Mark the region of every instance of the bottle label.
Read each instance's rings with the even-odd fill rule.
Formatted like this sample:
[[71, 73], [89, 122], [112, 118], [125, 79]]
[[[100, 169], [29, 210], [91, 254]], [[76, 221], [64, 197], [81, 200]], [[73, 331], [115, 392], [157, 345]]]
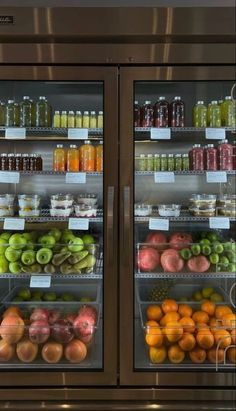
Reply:
[[227, 183], [227, 173], [223, 171], [219, 172], [210, 171], [206, 172], [206, 177], [207, 183]]
[[86, 128], [68, 128], [68, 139], [79, 140], [84, 140], [88, 139], [88, 129]]
[[154, 182], [157, 183], [174, 183], [175, 181], [175, 176], [174, 172], [155, 172], [154, 175]]
[[6, 128], [5, 133], [5, 138], [8, 139], [25, 139], [26, 137], [26, 128], [18, 127], [12, 127], [10, 128]]
[[4, 221], [3, 229], [6, 230], [19, 230], [21, 231], [25, 229], [25, 219], [21, 218], [5, 218]]
[[209, 220], [209, 227], [212, 229], [230, 229], [230, 222], [229, 218], [223, 217], [210, 217]]
[[171, 129], [169, 128], [151, 128], [150, 134], [150, 138], [153, 140], [170, 140], [171, 138]]
[[205, 138], [208, 139], [221, 140], [226, 138], [225, 128], [206, 128], [205, 131]]
[[152, 230], [161, 230], [168, 231], [169, 229], [169, 220], [167, 219], [154, 218], [150, 218], [149, 221], [149, 229]]
[[88, 230], [89, 228], [89, 219], [87, 218], [69, 218], [68, 228], [72, 230]]
[[69, 184], [85, 184], [86, 182], [86, 173], [82, 172], [74, 173], [67, 172], [69, 173], [66, 173], [66, 183]]
[[51, 275], [32, 275], [30, 279], [30, 288], [49, 288], [51, 285]]
[[20, 173], [18, 172], [0, 171], [0, 183], [17, 184], [19, 183], [20, 177]]

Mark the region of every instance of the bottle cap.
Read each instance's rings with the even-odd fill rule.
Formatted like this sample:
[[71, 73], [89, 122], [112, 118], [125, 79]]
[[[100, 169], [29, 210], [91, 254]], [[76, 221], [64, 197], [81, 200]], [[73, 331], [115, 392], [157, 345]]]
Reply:
[[138, 101], [136, 99], [134, 102], [135, 105], [138, 105]]
[[21, 157], [23, 155], [20, 153], [16, 153], [15, 157]]
[[70, 110], [69, 113], [69, 115], [74, 115], [74, 111]]
[[81, 115], [81, 111], [76, 111], [76, 115]]
[[44, 96], [39, 96], [39, 100], [46, 100], [46, 97]]
[[148, 157], [150, 158], [154, 156], [151, 154], [147, 154], [147, 158]]
[[57, 144], [56, 147], [59, 148], [63, 148], [63, 145], [61, 144]]
[[165, 154], [161, 154], [161, 157], [167, 157], [167, 155]]
[[99, 144], [103, 145], [103, 141], [101, 140], [100, 139]]
[[9, 152], [8, 157], [14, 157], [14, 153], [10, 153]]
[[179, 157], [177, 158], [181, 157], [181, 154], [175, 154], [175, 157]]
[[161, 154], [156, 154], [153, 156], [157, 158], [158, 157], [159, 159], [160, 155]]
[[99, 111], [99, 115], [103, 115], [103, 111]]
[[226, 139], [222, 139], [224, 140], [220, 140], [218, 144], [221, 144], [228, 143], [228, 140]]
[[145, 157], [145, 154], [140, 154], [140, 157], [143, 158]]
[[181, 97], [180, 96], [176, 96], [175, 95], [174, 100], [181, 100]]
[[84, 144], [91, 144], [91, 141], [90, 140], [86, 140], [85, 139]]
[[57, 110], [53, 113], [59, 115], [60, 113], [61, 112]]
[[203, 105], [204, 103], [204, 101], [197, 101], [197, 104], [200, 105], [200, 104]]
[[14, 100], [9, 99], [8, 102], [8, 104], [10, 104], [14, 103]]
[[23, 96], [23, 100], [29, 100], [31, 98], [28, 96]]
[[147, 105], [151, 104], [151, 101], [145, 101], [145, 105]]
[[231, 96], [227, 96], [226, 95], [225, 100], [231, 100], [232, 99]]
[[190, 156], [186, 153], [181, 156], [185, 158], [189, 157]]
[[25, 157], [29, 157], [29, 154], [27, 153], [23, 153], [22, 156]]
[[77, 149], [77, 146], [73, 144], [72, 145], [71, 143], [70, 148], [75, 149]]
[[62, 111], [62, 115], [67, 115], [67, 111]]
[[89, 111], [84, 111], [84, 115], [89, 115]]
[[96, 112], [95, 111], [91, 111], [91, 115], [96, 115]]
[[194, 143], [193, 148], [198, 148], [202, 146], [199, 144], [195, 144]]
[[164, 96], [160, 96], [159, 99], [160, 100], [158, 101], [165, 100], [165, 97]]
[[172, 158], [173, 156], [174, 158], [174, 154], [168, 154], [168, 157]]
[[214, 145], [212, 144], [207, 144], [206, 148], [207, 147], [210, 148], [214, 148]]
[[210, 102], [212, 103], [210, 104], [214, 104], [214, 105], [219, 103], [215, 100], [214, 100]]

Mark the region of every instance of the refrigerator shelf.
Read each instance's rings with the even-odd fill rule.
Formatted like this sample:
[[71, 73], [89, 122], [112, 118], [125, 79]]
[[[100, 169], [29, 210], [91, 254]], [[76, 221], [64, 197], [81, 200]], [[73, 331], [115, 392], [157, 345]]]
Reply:
[[[192, 171], [188, 170], [190, 171], [173, 171], [174, 174], [182, 176], [183, 175], [190, 175], [197, 176], [195, 175], [205, 176], [207, 172], [208, 171]], [[155, 172], [153, 171], [136, 171], [135, 174], [135, 176], [154, 176]], [[236, 170], [231, 170], [229, 171], [225, 171], [228, 176], [236, 176]], [[160, 172], [159, 170], [158, 173]]]
[[[71, 280], [76, 279], [76, 280], [80, 279], [91, 280], [99, 280], [103, 278], [102, 274], [95, 272], [97, 273], [83, 274], [65, 274], [67, 275], [59, 274], [53, 274], [51, 275], [52, 279]], [[19, 274], [5, 273], [6, 274], [1, 274], [1, 278], [4, 279], [30, 279], [31, 275], [38, 275], [42, 276], [43, 275], [47, 276], [50, 274], [39, 273], [41, 274], [29, 274], [23, 273]]]
[[136, 272], [135, 275], [135, 279], [189, 279], [194, 281], [196, 279], [234, 279], [235, 281], [235, 272], [211, 272], [197, 273], [193, 273], [189, 272], [189, 273], [184, 272], [180, 273], [158, 272], [139, 272], [141, 273]]
[[[67, 133], [68, 135], [68, 129], [66, 128], [41, 127], [27, 127], [26, 130], [26, 140], [37, 140], [68, 140]], [[88, 134], [90, 139], [99, 140], [101, 140], [103, 136], [103, 129], [99, 128], [90, 128], [92, 129], [88, 129]], [[5, 139], [5, 131], [8, 127], [1, 126], [0, 129], [0, 139]], [[11, 138], [12, 141], [15, 138]]]
[[[40, 171], [19, 171], [20, 176], [35, 176], [46, 175], [55, 176], [64, 176], [68, 173], [71, 173], [69, 172], [58, 172], [50, 170], [44, 170]], [[103, 176], [103, 172], [85, 172], [86, 176], [100, 177]], [[15, 171], [5, 171], [8, 173], [15, 173]], [[73, 172], [73, 174], [79, 174], [79, 172]]]
[[[135, 217], [135, 223], [149, 223], [149, 220], [150, 218], [167, 219], [172, 222], [183, 222], [187, 223], [201, 222], [208, 222], [210, 217], [197, 217], [191, 216], [187, 214], [187, 215], [182, 214], [180, 217], [160, 217], [158, 213], [159, 212], [154, 212], [151, 216], [145, 217]], [[236, 218], [234, 217], [228, 217], [230, 222], [235, 222], [236, 220]]]

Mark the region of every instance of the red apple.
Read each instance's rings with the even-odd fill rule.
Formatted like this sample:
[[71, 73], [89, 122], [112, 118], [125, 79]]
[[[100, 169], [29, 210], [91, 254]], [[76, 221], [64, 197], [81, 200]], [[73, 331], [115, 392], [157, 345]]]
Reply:
[[142, 249], [138, 251], [137, 258], [137, 265], [140, 270], [140, 271], [149, 272], [153, 271], [159, 265], [160, 261], [160, 256], [159, 252], [156, 249], [149, 247]]
[[86, 357], [87, 353], [87, 348], [85, 344], [81, 341], [77, 339], [74, 339], [66, 345], [64, 352], [64, 354], [67, 360], [72, 363], [79, 363], [83, 361]]
[[16, 350], [16, 352], [19, 359], [21, 361], [25, 363], [30, 363], [34, 361], [37, 355], [38, 351], [38, 345], [32, 342], [28, 339], [25, 339], [17, 343]]
[[187, 265], [188, 269], [192, 272], [200, 273], [205, 272], [210, 268], [210, 262], [205, 256], [201, 255], [190, 258], [187, 262]]
[[2, 339], [1, 341], [0, 339], [0, 362], [5, 361], [10, 361], [14, 355], [15, 349], [14, 350], [14, 345], [8, 343], [6, 340]]
[[172, 234], [169, 240], [169, 244], [171, 248], [178, 250], [180, 250], [189, 246], [193, 241], [192, 237], [190, 234], [183, 232], [178, 232]]
[[57, 363], [61, 360], [63, 353], [63, 348], [62, 344], [53, 342], [49, 342], [45, 344], [42, 349], [42, 358], [48, 363]]
[[50, 335], [50, 328], [47, 322], [46, 321], [38, 320], [40, 321], [36, 321], [32, 322], [29, 328], [29, 337], [32, 342], [38, 344], [46, 342]]

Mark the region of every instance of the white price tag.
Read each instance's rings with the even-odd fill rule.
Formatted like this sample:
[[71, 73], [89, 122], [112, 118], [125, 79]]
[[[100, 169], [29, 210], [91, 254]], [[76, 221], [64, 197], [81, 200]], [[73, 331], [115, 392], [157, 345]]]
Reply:
[[206, 128], [205, 133], [206, 140], [207, 139], [221, 140], [226, 138], [225, 129], [223, 128]]
[[8, 139], [25, 139], [26, 137], [26, 128], [17, 127], [13, 127], [11, 128], [6, 128], [5, 133], [5, 138]]
[[167, 219], [154, 218], [150, 218], [149, 221], [149, 229], [152, 230], [161, 230], [168, 231], [169, 229], [169, 220]]
[[206, 174], [206, 179], [208, 183], [227, 183], [227, 173], [224, 171], [216, 172], [212, 171], [208, 171]]
[[18, 172], [4, 171], [0, 171], [0, 183], [14, 183], [18, 184], [20, 179], [20, 173]]
[[32, 275], [30, 279], [30, 288], [49, 288], [51, 285], [51, 275]]
[[209, 224], [210, 228], [215, 229], [229, 229], [230, 227], [230, 222], [229, 218], [223, 217], [210, 217], [209, 220]]
[[87, 218], [69, 218], [69, 221], [68, 228], [72, 230], [88, 230], [89, 228], [89, 219]]
[[154, 182], [157, 183], [174, 183], [175, 181], [175, 176], [174, 172], [155, 172], [154, 175]]
[[68, 139], [84, 140], [88, 139], [88, 129], [86, 128], [68, 128]]
[[24, 230], [25, 226], [25, 219], [21, 218], [5, 218], [4, 221], [3, 229], [6, 230]]
[[78, 184], [85, 184], [86, 182], [86, 173], [82, 172], [77, 172], [79, 173], [66, 173], [66, 183], [71, 184], [77, 183]]
[[171, 129], [169, 128], [151, 128], [150, 134], [151, 132], [151, 136], [150, 138], [154, 140], [170, 140], [171, 138]]

